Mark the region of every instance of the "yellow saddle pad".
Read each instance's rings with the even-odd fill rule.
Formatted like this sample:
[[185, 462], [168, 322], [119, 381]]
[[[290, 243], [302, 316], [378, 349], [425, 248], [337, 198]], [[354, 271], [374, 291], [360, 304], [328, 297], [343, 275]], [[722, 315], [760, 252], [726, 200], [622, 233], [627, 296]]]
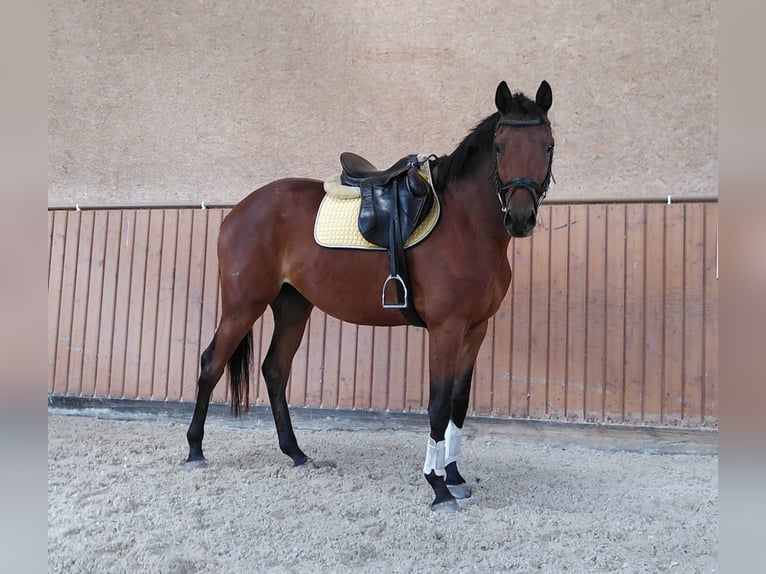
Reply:
[[[359, 188], [341, 184], [339, 175], [324, 181], [325, 196], [321, 203], [315, 220], [314, 231], [314, 239], [318, 245], [330, 248], [343, 248], [381, 250], [386, 250], [369, 242], [363, 237], [358, 228], [358, 218], [361, 201]], [[434, 199], [432, 207], [425, 219], [419, 224], [404, 244], [405, 248], [413, 246], [425, 239], [435, 226], [440, 216], [440, 205], [438, 197], [434, 192]], [[430, 171], [425, 163], [420, 172], [433, 188]]]

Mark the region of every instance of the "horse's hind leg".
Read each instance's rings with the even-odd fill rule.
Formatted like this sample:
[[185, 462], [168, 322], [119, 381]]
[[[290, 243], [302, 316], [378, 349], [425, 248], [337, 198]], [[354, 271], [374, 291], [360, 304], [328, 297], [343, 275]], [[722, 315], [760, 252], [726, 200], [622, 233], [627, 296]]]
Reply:
[[271, 344], [262, 365], [262, 370], [266, 383], [277, 432], [280, 450], [291, 458], [297, 467], [310, 460], [299, 447], [294, 432], [289, 413], [286, 396], [286, 388], [294, 356], [300, 344], [313, 305], [291, 286], [285, 283], [277, 298], [271, 304], [274, 316], [274, 329]]
[[236, 354], [246, 357], [252, 340], [251, 328], [256, 319], [266, 310], [264, 305], [251, 309], [247, 312], [229, 313], [223, 316], [211, 342], [202, 355], [200, 375], [198, 380], [197, 397], [194, 411], [191, 423], [187, 432], [187, 440], [189, 444], [189, 453], [186, 463], [188, 469], [204, 464], [204, 457], [202, 449], [202, 442], [204, 435], [204, 427], [212, 392], [222, 375], [228, 360]]

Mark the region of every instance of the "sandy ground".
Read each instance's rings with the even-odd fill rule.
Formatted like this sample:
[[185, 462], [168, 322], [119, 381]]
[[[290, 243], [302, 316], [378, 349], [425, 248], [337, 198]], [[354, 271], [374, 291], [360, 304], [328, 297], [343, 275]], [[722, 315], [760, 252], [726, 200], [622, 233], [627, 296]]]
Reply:
[[314, 469], [293, 468], [278, 448], [272, 428], [239, 428], [208, 421], [204, 447], [210, 465], [195, 471], [184, 471], [182, 462], [186, 455], [185, 424], [169, 420], [125, 421], [51, 414], [48, 419], [48, 572], [234, 572], [571, 572], [716, 572], [718, 545], [718, 456], [618, 451], [486, 435], [465, 431], [461, 470], [474, 489], [473, 498], [461, 502], [461, 513], [444, 516], [430, 512], [431, 492], [421, 474], [426, 435], [409, 431], [298, 431], [299, 443], [315, 461]]

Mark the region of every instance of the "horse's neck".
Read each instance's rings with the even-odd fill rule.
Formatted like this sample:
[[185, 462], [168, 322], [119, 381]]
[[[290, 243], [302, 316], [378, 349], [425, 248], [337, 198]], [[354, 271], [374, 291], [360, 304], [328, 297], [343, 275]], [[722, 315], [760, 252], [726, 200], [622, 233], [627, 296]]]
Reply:
[[489, 243], [494, 244], [505, 253], [508, 246], [510, 238], [503, 225], [503, 216], [499, 202], [491, 180], [488, 176], [491, 168], [486, 166], [481, 166], [472, 177], [448, 184], [444, 195], [449, 204], [445, 206], [445, 210], [453, 209], [460, 210], [468, 216], [463, 221], [469, 227], [461, 232], [470, 233], [485, 244]]

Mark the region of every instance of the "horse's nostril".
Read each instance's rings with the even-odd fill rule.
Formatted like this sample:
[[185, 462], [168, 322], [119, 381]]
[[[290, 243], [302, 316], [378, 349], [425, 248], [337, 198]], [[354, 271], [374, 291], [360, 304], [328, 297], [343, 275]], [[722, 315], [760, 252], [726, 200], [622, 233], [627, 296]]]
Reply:
[[533, 213], [531, 215], [530, 213], [528, 220], [528, 224], [530, 227], [534, 227], [536, 224], [536, 215], [537, 214]]

